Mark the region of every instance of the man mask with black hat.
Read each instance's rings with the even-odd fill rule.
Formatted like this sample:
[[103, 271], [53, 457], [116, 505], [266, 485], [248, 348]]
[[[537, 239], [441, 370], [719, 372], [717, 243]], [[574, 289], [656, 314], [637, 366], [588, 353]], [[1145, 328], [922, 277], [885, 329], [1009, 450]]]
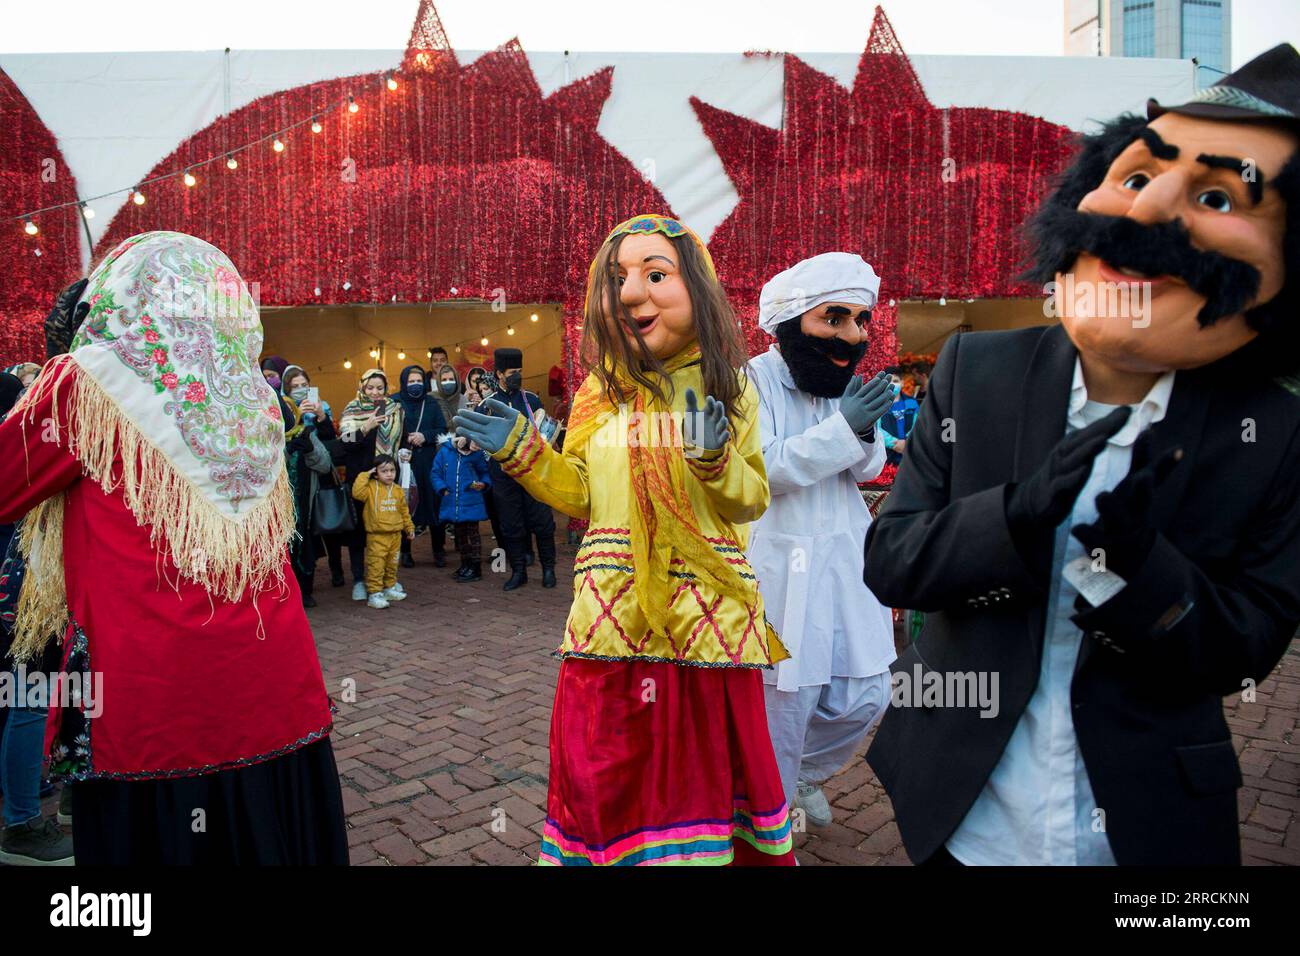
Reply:
[[[512, 572], [504, 587], [507, 592], [527, 584], [527, 566], [532, 550], [532, 537], [536, 539], [536, 552], [543, 571], [543, 587], [556, 587], [555, 565], [556, 559], [554, 514], [549, 507], [532, 497], [493, 460], [490, 464], [494, 501], [505, 540], [504, 544]], [[514, 348], [499, 348], [494, 351], [494, 368], [499, 390], [497, 398], [531, 419], [543, 406], [537, 395], [522, 388], [522, 351]]]
[[[925, 630], [895, 665], [895, 697], [867, 757], [891, 796], [907, 852], [917, 862], [985, 864], [1227, 864], [1240, 862], [1235, 791], [1242, 780], [1220, 700], [1268, 677], [1300, 624], [1300, 392], [1293, 374], [1300, 365], [1300, 54], [1281, 44], [1178, 107], [1148, 102], [1148, 117], [1121, 116], [1082, 141], [1078, 155], [1032, 221], [1033, 278], [1054, 284], [1059, 326], [953, 336], [942, 350], [892, 494], [867, 536], [865, 580], [884, 603], [928, 611]], [[972, 676], [994, 692], [962, 695]]]

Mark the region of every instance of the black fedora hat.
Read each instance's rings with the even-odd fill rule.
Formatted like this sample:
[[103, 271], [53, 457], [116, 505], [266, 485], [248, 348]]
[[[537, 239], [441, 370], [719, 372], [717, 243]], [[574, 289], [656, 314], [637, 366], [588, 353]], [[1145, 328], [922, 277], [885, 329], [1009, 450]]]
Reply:
[[1210, 119], [1233, 120], [1278, 120], [1294, 124], [1300, 121], [1300, 54], [1288, 43], [1282, 43], [1260, 55], [1213, 85], [1199, 91], [1189, 100], [1181, 105], [1165, 106], [1150, 98], [1147, 104], [1148, 120], [1169, 112]]

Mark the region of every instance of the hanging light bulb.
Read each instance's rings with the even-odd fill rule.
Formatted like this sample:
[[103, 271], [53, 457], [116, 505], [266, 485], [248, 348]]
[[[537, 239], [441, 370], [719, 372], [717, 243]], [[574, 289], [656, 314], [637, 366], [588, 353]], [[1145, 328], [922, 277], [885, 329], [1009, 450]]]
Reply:
[[352, 365], [350, 359], [345, 359], [343, 366], [346, 369], [351, 369]]
[[238, 162], [233, 155], [228, 155], [226, 161], [227, 169], [234, 170], [238, 168]]
[[348, 111], [355, 114], [359, 110], [359, 106], [353, 97], [349, 95], [349, 100]]
[[391, 72], [387, 77], [386, 82], [387, 88], [391, 91], [396, 91], [398, 87], [397, 82]]
[[311, 131], [315, 134], [319, 134], [322, 130], [322, 125], [317, 118], [313, 118], [311, 125]]
[[946, 298], [944, 297], [940, 297], [939, 301], [939, 305], [942, 306], [946, 306]]
[[[459, 354], [462, 350], [460, 345], [456, 345], [455, 348], [455, 352]], [[431, 353], [430, 356], [431, 358]]]
[[133, 193], [132, 200], [136, 205], [143, 205], [146, 200], [144, 194], [137, 188]]
[[398, 360], [406, 360], [406, 353], [403, 351], [399, 351], [398, 356]]
[[508, 326], [507, 330], [507, 334], [513, 336], [515, 333], [515, 329], [514, 331], [513, 326]]
[[532, 313], [530, 316], [530, 320], [533, 322], [539, 321], [539, 315], [536, 313]]
[[480, 343], [483, 347], [488, 345], [488, 338], [485, 336], [481, 338]]
[[426, 352], [426, 357], [430, 359], [432, 358], [432, 354], [433, 354], [431, 349], [427, 349]]
[[95, 210], [84, 203], [81, 206], [83, 217], [88, 220], [93, 219], [95, 215]]
[[183, 176], [183, 180], [186, 186], [191, 188], [195, 186], [197, 182], [196, 178], [188, 169]]
[[284, 151], [285, 145], [282, 140], [277, 137], [273, 143], [273, 149], [278, 153]]
[[24, 230], [27, 235], [35, 235], [40, 231], [33, 221], [27, 220], [24, 226]]

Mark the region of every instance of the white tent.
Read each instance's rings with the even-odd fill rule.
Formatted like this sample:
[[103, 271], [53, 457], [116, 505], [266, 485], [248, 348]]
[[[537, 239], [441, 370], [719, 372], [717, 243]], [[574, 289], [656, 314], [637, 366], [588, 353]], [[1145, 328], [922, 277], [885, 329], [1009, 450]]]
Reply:
[[[56, 137], [83, 199], [132, 187], [186, 138], [228, 112], [265, 95], [320, 80], [393, 69], [400, 65], [403, 51], [265, 51], [0, 55], [0, 63]], [[607, 66], [613, 66], [612, 92], [601, 115], [598, 132], [654, 182], [677, 214], [707, 238], [738, 201], [737, 197], [689, 102], [691, 97], [774, 128], [781, 124], [783, 70], [780, 55], [528, 52], [528, 60], [544, 95]], [[1169, 103], [1188, 98], [1195, 89], [1191, 61], [1122, 58], [914, 56], [910, 59], [932, 103], [940, 107], [985, 107], [1022, 112], [1079, 130], [1125, 110], [1140, 111], [1149, 95]], [[857, 69], [857, 54], [797, 54], [804, 62], [849, 86]], [[89, 224], [96, 242], [128, 194], [119, 192], [92, 203], [97, 215]], [[463, 66], [482, 54], [456, 51]]]

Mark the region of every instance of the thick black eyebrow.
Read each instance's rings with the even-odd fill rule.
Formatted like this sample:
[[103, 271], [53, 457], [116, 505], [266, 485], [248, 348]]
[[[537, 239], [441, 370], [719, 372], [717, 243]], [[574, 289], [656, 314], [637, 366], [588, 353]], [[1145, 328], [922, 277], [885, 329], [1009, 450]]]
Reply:
[[1164, 160], [1172, 160], [1177, 158], [1180, 152], [1178, 147], [1167, 143], [1161, 138], [1157, 132], [1149, 127], [1143, 127], [1139, 132], [1139, 137], [1147, 147], [1151, 154], [1156, 158]]
[[[826, 315], [849, 316], [853, 314], [851, 309], [843, 306], [831, 305], [826, 308]], [[864, 309], [858, 312], [858, 318], [869, 319], [871, 315], [871, 309]]]
[[1254, 174], [1254, 178], [1249, 180], [1243, 179], [1248, 189], [1252, 204], [1258, 205], [1262, 198], [1265, 181], [1265, 175], [1253, 162], [1237, 157], [1202, 153], [1197, 156], [1197, 162], [1209, 167], [1225, 169], [1240, 175], [1250, 166]]

